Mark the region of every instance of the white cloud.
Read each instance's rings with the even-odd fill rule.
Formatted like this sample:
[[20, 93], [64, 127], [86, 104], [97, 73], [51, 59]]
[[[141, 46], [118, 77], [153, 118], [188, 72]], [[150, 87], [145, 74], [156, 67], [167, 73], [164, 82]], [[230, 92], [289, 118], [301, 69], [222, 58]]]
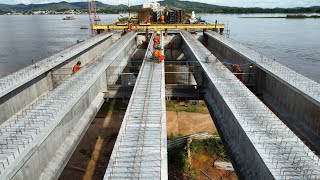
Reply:
[[[306, 7], [320, 5], [320, 0], [188, 0], [190, 1], [194, 1], [208, 3], [218, 5], [228, 6], [245, 7], [262, 7], [266, 8], [285, 7]], [[12, 4], [25, 3], [23, 4], [38, 3], [59, 2], [63, 0], [0, 0], [0, 3], [8, 4]], [[108, 4], [128, 4], [128, 0], [99, 0], [102, 2]], [[130, 4], [134, 5], [141, 4], [144, 2], [149, 2], [152, 0], [130, 0]], [[87, 0], [66, 0], [64, 1], [73, 2], [87, 2]]]

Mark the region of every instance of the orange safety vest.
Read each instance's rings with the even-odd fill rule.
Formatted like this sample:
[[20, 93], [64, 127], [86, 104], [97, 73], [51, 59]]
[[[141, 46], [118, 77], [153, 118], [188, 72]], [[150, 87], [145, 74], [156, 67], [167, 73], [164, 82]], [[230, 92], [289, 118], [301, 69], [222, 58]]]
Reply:
[[160, 50], [156, 50], [154, 54], [154, 57], [160, 57], [161, 55], [161, 51]]
[[74, 74], [82, 68], [82, 66], [76, 65], [73, 67], [72, 74]]

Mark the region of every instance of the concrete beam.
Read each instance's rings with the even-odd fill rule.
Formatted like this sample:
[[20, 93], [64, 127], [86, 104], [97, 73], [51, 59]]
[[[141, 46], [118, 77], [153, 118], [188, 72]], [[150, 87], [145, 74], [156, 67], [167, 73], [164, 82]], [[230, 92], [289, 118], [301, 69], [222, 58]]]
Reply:
[[188, 59], [198, 61], [200, 67], [203, 71], [203, 76], [197, 76], [196, 79], [205, 90], [205, 100], [219, 132], [239, 178], [242, 179], [294, 179], [315, 178], [320, 177], [320, 167], [319, 158], [266, 106], [247, 88], [207, 49], [194, 37], [186, 31], [182, 31], [181, 34], [183, 38], [183, 49]]
[[[43, 60], [5, 77], [0, 80], [0, 124], [7, 120], [25, 107], [37, 98], [53, 89], [54, 85], [52, 78], [53, 74], [49, 70], [56, 69], [56, 73], [60, 73], [57, 69], [70, 68], [76, 63], [74, 61], [82, 60], [84, 64], [89, 61], [98, 57], [98, 56], [102, 56], [102, 50], [109, 46], [111, 43], [111, 38], [112, 34], [105, 34], [88, 40], [66, 49], [58, 53]], [[61, 76], [64, 79], [67, 75]], [[71, 71], [68, 72], [70, 75]]]
[[[70, 157], [79, 140], [85, 132], [79, 129], [85, 130], [97, 111], [102, 101], [102, 93], [106, 87], [106, 69], [113, 61], [121, 59], [127, 56], [122, 54], [133, 52], [135, 47], [129, 47], [131, 41], [133, 41], [137, 33], [129, 33], [110, 47], [106, 52], [106, 54], [102, 60], [84, 68], [47, 95], [38, 101], [31, 107], [11, 121], [1, 125], [0, 141], [4, 143], [0, 148], [3, 153], [0, 156], [0, 162], [3, 166], [0, 167], [0, 179], [38, 179], [41, 177], [46, 178], [56, 178], [63, 169], [66, 162]], [[73, 143], [68, 143], [72, 139], [76, 141]]]
[[320, 84], [306, 77], [259, 53], [237, 42], [213, 32], [213, 33], [205, 33], [208, 50], [215, 54], [220, 54], [223, 58], [227, 59], [236, 64], [245, 64], [252, 63], [254, 67], [254, 71], [257, 77], [256, 90], [263, 101], [287, 124], [308, 143], [308, 145], [319, 153], [320, 153], [320, 124], [319, 120], [320, 114]]
[[125, 179], [168, 179], [167, 150], [166, 118], [165, 97], [164, 63], [155, 63], [150, 60], [153, 54], [153, 42], [151, 39], [142, 65], [125, 114], [113, 151], [108, 164], [104, 179], [124, 178]]

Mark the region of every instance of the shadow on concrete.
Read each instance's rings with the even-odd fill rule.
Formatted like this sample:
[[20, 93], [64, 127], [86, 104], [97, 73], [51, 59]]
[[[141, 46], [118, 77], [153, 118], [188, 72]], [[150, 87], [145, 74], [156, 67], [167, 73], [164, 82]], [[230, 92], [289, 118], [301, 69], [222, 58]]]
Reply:
[[67, 180], [90, 179], [102, 179], [104, 175], [106, 169], [119, 131], [124, 117], [127, 105], [130, 100], [109, 100], [109, 102], [105, 102], [96, 116], [96, 117], [92, 122], [86, 133], [79, 144], [59, 178], [59, 180]]

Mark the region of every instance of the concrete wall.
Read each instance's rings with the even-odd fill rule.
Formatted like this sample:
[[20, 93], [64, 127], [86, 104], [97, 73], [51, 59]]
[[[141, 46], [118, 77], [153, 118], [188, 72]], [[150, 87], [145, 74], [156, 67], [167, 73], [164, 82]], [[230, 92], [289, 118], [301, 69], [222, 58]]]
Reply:
[[[129, 44], [117, 58], [116, 56], [116, 60], [107, 68], [107, 83], [108, 85], [112, 85], [116, 83], [119, 77], [119, 73], [123, 72], [123, 71], [127, 65], [130, 58], [134, 53], [137, 49], [137, 41], [134, 39], [132, 39], [129, 43]], [[142, 50], [141, 52], [143, 52]]]
[[[320, 115], [320, 107], [316, 104], [308, 99], [302, 92], [299, 92], [294, 88], [282, 80], [278, 78], [276, 78], [268, 72], [262, 70], [255, 66], [254, 67], [252, 72], [256, 74], [256, 93], [264, 102], [274, 112], [291, 128], [304, 140], [308, 141], [309, 146], [312, 148], [317, 148], [320, 153], [320, 123], [319, 119]], [[226, 46], [222, 43], [214, 38], [210, 36], [206, 36], [207, 40], [205, 42], [207, 43], [206, 47], [215, 55], [221, 59], [230, 61], [231, 63], [238, 64], [244, 64], [252, 62], [238, 52]]]
[[[204, 92], [205, 101], [219, 133], [221, 137], [226, 150], [236, 171], [237, 175], [239, 179], [269, 179], [274, 179], [271, 173], [261, 158], [244, 131], [243, 130], [224, 100], [221, 96], [217, 90], [215, 86], [210, 80], [208, 75], [203, 71], [202, 74], [196, 74], [195, 78], [198, 84]], [[182, 48], [188, 60], [197, 61], [197, 59], [195, 55], [189, 47], [183, 42]], [[198, 63], [198, 68], [201, 68]]]
[[0, 98], [0, 125], [16, 113], [23, 109], [24, 107], [33, 101], [37, 98], [45, 93], [52, 87], [51, 75], [52, 74], [48, 72], [44, 74], [43, 74], [21, 86], [13, 91]]
[[[68, 106], [60, 111], [58, 118], [64, 113], [66, 114], [59, 121], [58, 126], [50, 127], [54, 129], [49, 132], [44, 132], [41, 138], [45, 138], [46, 135], [49, 135], [40, 143], [36, 142], [33, 149], [28, 152], [29, 156], [27, 156], [15, 166], [12, 172], [12, 176], [7, 176], [15, 180], [32, 179], [49, 179], [58, 177], [78, 143], [70, 143], [66, 142], [69, 138], [72, 134], [77, 133], [77, 136], [74, 140], [80, 142], [80, 138], [85, 134], [85, 130], [81, 132], [74, 132], [79, 130], [73, 128], [80, 126], [85, 129], [86, 123], [90, 124], [90, 120], [84, 118], [93, 118], [98, 111], [97, 107], [100, 107], [102, 98], [101, 93], [104, 92], [107, 86], [107, 78], [108, 78], [106, 70], [108, 65], [113, 64], [126, 63], [130, 58], [136, 47], [134, 38], [132, 38], [128, 45], [119, 50], [119, 54], [115, 53], [104, 58], [103, 62], [99, 63], [99, 67], [103, 66], [103, 70], [91, 66], [86, 68], [95, 68], [91, 69], [77, 73], [74, 77], [81, 77], [88, 74], [90, 75], [93, 71], [98, 70], [91, 78], [87, 84], [83, 85], [81, 89], [70, 103], [74, 103], [74, 105], [68, 104]], [[88, 109], [92, 109], [92, 106], [94, 110], [89, 115], [85, 114]], [[99, 105], [91, 104], [97, 101]], [[116, 75], [117, 74], [122, 72], [115, 71]], [[62, 157], [57, 161], [56, 158]], [[64, 82], [69, 84], [69, 81]]]
[[[84, 64], [96, 59], [101, 56], [106, 48], [110, 46], [111, 42], [111, 38], [110, 37], [90, 48], [56, 67], [52, 72], [47, 72], [17, 88], [0, 98], [0, 124], [4, 122], [14, 115], [40, 96], [53, 89], [57, 84], [60, 81], [66, 77], [70, 76], [73, 65], [79, 60]], [[59, 74], [59, 71], [65, 75], [59, 75], [59, 78], [57, 78], [57, 74]], [[67, 72], [65, 71], [66, 67], [68, 70]]]
[[82, 116], [85, 111], [90, 105], [95, 98], [106, 86], [106, 76], [104, 72], [100, 77], [82, 97], [77, 102], [64, 117], [60, 122], [54, 129], [42, 144], [41, 143], [36, 151], [38, 151], [32, 155], [24, 164], [22, 168], [16, 173], [12, 179], [18, 180], [29, 179], [39, 179], [42, 172], [51, 159], [55, 154], [57, 150], [68, 136], [70, 132], [77, 123]]

